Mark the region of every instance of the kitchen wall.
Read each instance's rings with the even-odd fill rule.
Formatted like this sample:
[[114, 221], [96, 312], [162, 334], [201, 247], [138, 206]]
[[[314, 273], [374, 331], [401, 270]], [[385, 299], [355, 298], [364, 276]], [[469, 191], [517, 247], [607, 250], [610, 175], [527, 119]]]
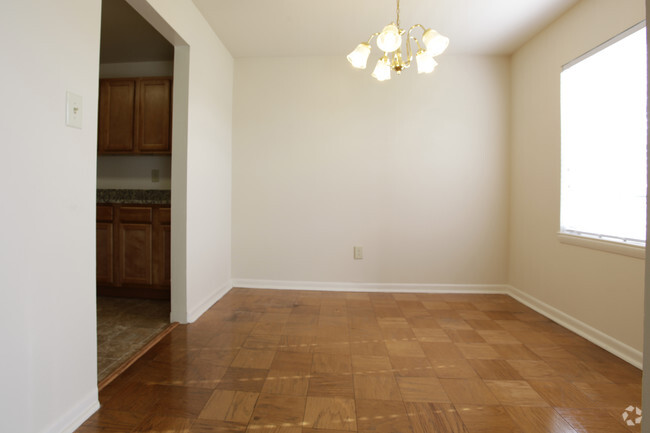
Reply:
[[[97, 385], [95, 270], [95, 204], [98, 70], [101, 2], [97, 0], [44, 2], [37, 0], [4, 3], [0, 7], [0, 49], [4, 57], [0, 93], [5, 102], [0, 109], [0, 129], [3, 135], [0, 181], [2, 196], [0, 259], [0, 287], [3, 295], [0, 304], [0, 384], [0, 431], [13, 433], [70, 432], [98, 407]], [[72, 92], [82, 97], [82, 129], [65, 126], [66, 91]]]
[[[480, 290], [507, 282], [508, 228], [508, 165], [509, 59], [498, 57], [454, 56], [440, 55], [438, 69], [428, 77], [411, 70], [382, 84], [370, 76], [372, 65], [365, 71], [354, 70], [343, 57], [285, 58], [242, 58], [235, 61], [233, 160], [233, 284], [268, 287], [383, 288], [398, 290], [419, 288], [455, 290], [459, 288]], [[353, 246], [363, 246], [364, 260], [353, 260]]]
[[[171, 189], [171, 156], [156, 156], [142, 155], [132, 156], [110, 155], [99, 155], [97, 161], [97, 189], [143, 189], [166, 190]], [[167, 76], [173, 76], [173, 69], [174, 65], [172, 61], [159, 61], [155, 62], [100, 63], [100, 78], [148, 77]], [[159, 176], [159, 182], [152, 182], [152, 170], [158, 170]]]
[[512, 107], [511, 178], [510, 283], [522, 297], [570, 319], [592, 336], [596, 335], [611, 349], [639, 365], [642, 355], [644, 260], [592, 249], [560, 243], [558, 239], [560, 207], [560, 72], [563, 65], [644, 19], [645, 11], [643, 0], [591, 0], [583, 1], [516, 52], [512, 59]]

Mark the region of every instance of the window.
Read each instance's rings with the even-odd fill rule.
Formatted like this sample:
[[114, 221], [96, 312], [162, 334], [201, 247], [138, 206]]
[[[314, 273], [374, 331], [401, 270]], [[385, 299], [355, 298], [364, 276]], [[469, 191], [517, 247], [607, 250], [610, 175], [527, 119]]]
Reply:
[[646, 232], [647, 148], [647, 122], [646, 109], [647, 91], [646, 36], [645, 23], [641, 23], [563, 67], [561, 78], [561, 233], [585, 238], [645, 247]]

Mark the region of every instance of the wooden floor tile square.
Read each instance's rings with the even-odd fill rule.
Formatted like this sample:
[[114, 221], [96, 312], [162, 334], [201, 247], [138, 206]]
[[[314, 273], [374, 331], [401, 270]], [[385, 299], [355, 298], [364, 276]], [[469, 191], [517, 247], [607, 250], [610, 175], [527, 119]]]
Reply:
[[267, 369], [271, 367], [271, 364], [276, 353], [275, 351], [267, 350], [259, 350], [242, 348], [236, 357], [231, 363], [231, 367], [262, 369]]
[[133, 433], [139, 433], [150, 432], [152, 433], [164, 431], [171, 431], [181, 433], [189, 433], [193, 419], [188, 418], [160, 415], [151, 415], [145, 419], [136, 429], [132, 430]]
[[526, 433], [526, 431], [520, 428], [509, 415], [503, 406], [495, 405], [471, 405], [455, 404], [455, 407], [464, 424], [471, 433]]
[[612, 383], [606, 377], [591, 368], [585, 363], [579, 360], [561, 359], [547, 359], [546, 363], [552, 368], [561, 376], [570, 381], [575, 382], [574, 381], [592, 383]]
[[392, 365], [388, 356], [377, 356], [357, 355], [353, 355], [351, 358], [353, 372], [373, 373], [371, 372], [380, 373], [392, 372]]
[[498, 405], [499, 402], [484, 382], [479, 379], [440, 379], [441, 383], [449, 398], [455, 404], [480, 405]]
[[279, 370], [293, 373], [295, 375], [303, 375], [307, 374], [311, 371], [312, 359], [312, 353], [290, 352], [277, 352], [274, 357], [270, 366], [271, 370]]
[[505, 360], [501, 359], [471, 359], [467, 361], [474, 369], [482, 379], [495, 380], [519, 380], [524, 378]]
[[423, 357], [426, 357], [418, 341], [387, 341], [385, 342], [389, 355], [394, 356]]
[[521, 342], [517, 339], [509, 332], [505, 330], [478, 330], [479, 335], [489, 344], [521, 344]]
[[391, 356], [390, 359], [393, 369], [393, 373], [397, 376], [422, 377], [436, 377], [435, 371], [427, 358], [419, 357]]
[[507, 406], [548, 406], [548, 403], [524, 380], [485, 380], [486, 384], [502, 405]]
[[590, 383], [572, 382], [572, 384], [593, 401], [603, 407], [617, 408], [626, 407], [630, 405], [638, 407], [641, 407], [641, 400], [642, 388], [640, 384], [631, 385], [629, 384], [597, 383]]
[[442, 403], [433, 403], [405, 402], [406, 410], [414, 433], [469, 433], [453, 405]]
[[355, 401], [352, 399], [325, 397], [307, 397], [303, 426], [309, 428], [334, 430], [357, 431]]
[[251, 334], [244, 342], [242, 347], [247, 349], [268, 350], [273, 351], [277, 350], [281, 336], [279, 334], [275, 335], [255, 335]]
[[446, 332], [450, 338], [452, 342], [457, 343], [486, 343], [484, 339], [474, 330], [465, 330], [447, 329]]
[[596, 403], [588, 397], [572, 384], [563, 380], [528, 380], [529, 384], [534, 388], [536, 392], [540, 395], [553, 407], [576, 408], [587, 408], [592, 407]]
[[577, 360], [577, 358], [565, 350], [560, 346], [553, 344], [538, 344], [532, 343], [527, 345], [527, 347], [542, 359], [570, 359]]
[[258, 401], [254, 409], [249, 426], [300, 427], [303, 419], [306, 398], [302, 397], [284, 396], [268, 394], [260, 394]]
[[444, 343], [450, 343], [451, 340], [448, 334], [444, 329], [440, 328], [435, 329], [427, 328], [412, 328], [417, 340], [421, 342]]
[[316, 337], [316, 341], [312, 348], [312, 352], [317, 353], [324, 353], [337, 354], [350, 355], [350, 345], [349, 341], [332, 337], [321, 337]]
[[448, 318], [438, 318], [437, 321], [440, 326], [445, 329], [466, 330], [474, 330], [465, 320], [458, 318], [452, 318], [446, 317]]
[[176, 417], [181, 418], [197, 418], [203, 408], [212, 394], [212, 390], [201, 388], [196, 388], [185, 386], [178, 386], [156, 385], [154, 387], [156, 406], [152, 412], [162, 416]]
[[351, 357], [348, 355], [320, 353], [313, 354], [313, 359], [311, 371], [316, 374], [320, 374], [324, 373], [329, 374], [350, 374], [352, 371]]
[[438, 378], [430, 377], [397, 377], [397, 380], [403, 401], [412, 402], [450, 403], [450, 401]]
[[296, 372], [292, 371], [271, 370], [266, 378], [261, 392], [267, 394], [273, 394], [299, 396], [305, 396], [307, 392], [309, 384], [309, 374], [296, 374]]
[[440, 360], [465, 359], [462, 353], [455, 344], [451, 343], [420, 343], [426, 356], [433, 361]]
[[198, 418], [211, 419], [232, 422], [247, 424], [249, 421], [259, 394], [255, 393], [226, 390], [215, 390], [201, 412]]
[[309, 380], [308, 396], [340, 397], [347, 398], [354, 398], [354, 394], [353, 379], [352, 375], [334, 375], [328, 374], [320, 375], [312, 374]]
[[461, 379], [473, 379], [479, 377], [474, 369], [466, 359], [453, 359], [451, 360], [431, 360], [430, 362], [436, 376], [440, 378]]
[[516, 424], [520, 426], [523, 432], [530, 433], [576, 433], [574, 429], [552, 408], [548, 407], [530, 407], [508, 406], [504, 408]]
[[313, 336], [281, 335], [278, 348], [278, 351], [285, 352], [312, 352], [312, 349], [315, 343], [315, 337]]
[[251, 392], [260, 392], [263, 386], [269, 370], [230, 367], [225, 372], [216, 388], [219, 389], [224, 389]]
[[[557, 411], [577, 432], [600, 433], [628, 433], [630, 432], [621, 421], [607, 412], [599, 409], [582, 409], [558, 408]], [[621, 414], [626, 409], [622, 408]]]
[[530, 379], [545, 379], [560, 378], [559, 374], [545, 362], [540, 360], [506, 360], [523, 378]]
[[191, 433], [245, 433], [247, 428], [247, 424], [241, 424], [217, 420], [201, 419], [197, 419], [192, 424], [189, 431]]
[[435, 317], [431, 316], [413, 316], [406, 318], [412, 328], [431, 329], [441, 329], [441, 328]]
[[362, 355], [381, 356], [388, 357], [388, 352], [380, 334], [380, 340], [370, 340], [352, 341], [350, 347], [352, 355]]
[[492, 346], [496, 351], [501, 359], [510, 360], [538, 360], [541, 358], [538, 356], [524, 345], [522, 344], [492, 344]]
[[413, 433], [410, 424], [410, 420], [406, 412], [404, 403], [401, 401], [356, 400], [358, 432], [365, 432], [388, 433]]
[[373, 373], [371, 374], [354, 374], [354, 390], [356, 399], [391, 400], [401, 400], [400, 390], [393, 374], [379, 373]]
[[478, 343], [471, 344], [457, 343], [456, 345], [466, 359], [498, 359], [500, 356], [492, 346], [488, 344], [484, 344]]

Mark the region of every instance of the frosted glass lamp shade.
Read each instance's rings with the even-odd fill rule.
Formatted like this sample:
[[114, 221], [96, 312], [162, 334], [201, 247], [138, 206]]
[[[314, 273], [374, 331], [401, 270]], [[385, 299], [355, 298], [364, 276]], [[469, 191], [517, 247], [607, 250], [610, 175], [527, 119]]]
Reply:
[[435, 30], [431, 29], [427, 29], [421, 38], [426, 47], [428, 54], [434, 57], [443, 53], [447, 48], [449, 44], [449, 38], [442, 35]]
[[417, 68], [419, 74], [426, 73], [430, 73], [434, 70], [438, 63], [436, 61], [431, 55], [424, 51], [420, 50], [416, 55]]
[[347, 57], [348, 61], [352, 64], [352, 66], [358, 69], [365, 69], [366, 67], [368, 58], [371, 51], [371, 46], [367, 43], [360, 43]]
[[378, 61], [374, 70], [371, 75], [379, 81], [385, 81], [391, 79], [391, 72], [390, 63], [387, 57], [385, 56]]
[[401, 46], [402, 40], [398, 27], [394, 24], [390, 24], [384, 28], [377, 38], [377, 45], [382, 51], [387, 52], [392, 52], [396, 50]]

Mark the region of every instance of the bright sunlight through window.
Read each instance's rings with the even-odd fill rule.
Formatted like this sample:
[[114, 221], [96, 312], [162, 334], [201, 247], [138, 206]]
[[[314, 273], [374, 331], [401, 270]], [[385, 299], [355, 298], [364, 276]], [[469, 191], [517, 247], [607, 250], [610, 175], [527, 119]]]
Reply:
[[647, 98], [646, 33], [645, 24], [641, 23], [608, 42], [564, 66], [561, 76], [561, 232], [563, 233], [637, 245], [645, 245], [646, 234], [647, 130], [646, 102]]

